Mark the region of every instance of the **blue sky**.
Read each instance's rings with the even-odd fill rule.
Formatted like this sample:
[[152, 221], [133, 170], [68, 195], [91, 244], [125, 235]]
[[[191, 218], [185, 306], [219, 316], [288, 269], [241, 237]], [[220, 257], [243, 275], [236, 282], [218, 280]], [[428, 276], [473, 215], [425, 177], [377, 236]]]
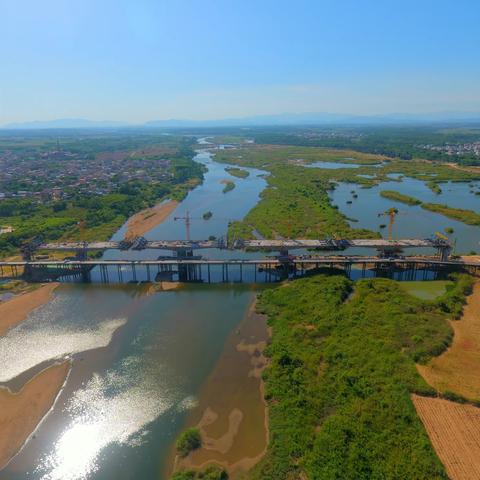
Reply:
[[173, 118], [212, 119], [289, 112], [325, 112], [367, 114], [401, 112], [480, 111], [480, 1], [469, 0], [131, 0], [0, 0], [0, 123], [61, 118], [87, 118], [97, 120], [123, 120], [133, 122]]

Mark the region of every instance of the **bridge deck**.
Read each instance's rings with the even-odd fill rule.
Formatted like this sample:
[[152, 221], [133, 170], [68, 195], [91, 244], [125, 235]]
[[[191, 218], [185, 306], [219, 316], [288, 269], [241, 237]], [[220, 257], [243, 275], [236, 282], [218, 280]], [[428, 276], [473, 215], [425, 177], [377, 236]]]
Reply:
[[[354, 247], [367, 248], [443, 248], [448, 247], [448, 243], [434, 239], [401, 239], [397, 240], [379, 239], [364, 239], [342, 240], [320, 239], [283, 239], [281, 240], [238, 240], [228, 249], [237, 250], [249, 249], [272, 250], [316, 249], [321, 250], [341, 250]], [[196, 241], [176, 240], [157, 240], [149, 241], [145, 240], [132, 249], [138, 250], [149, 249], [163, 249], [168, 250], [226, 248], [225, 244], [221, 241], [215, 240], [200, 240]], [[35, 247], [39, 250], [58, 250], [63, 251], [125, 249], [121, 241], [103, 241], [101, 242], [77, 242], [43, 243]]]

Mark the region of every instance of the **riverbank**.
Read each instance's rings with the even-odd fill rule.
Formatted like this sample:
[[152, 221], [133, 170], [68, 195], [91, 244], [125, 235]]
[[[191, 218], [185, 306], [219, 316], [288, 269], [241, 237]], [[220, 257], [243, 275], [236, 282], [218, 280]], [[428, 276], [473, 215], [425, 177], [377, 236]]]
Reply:
[[146, 233], [166, 220], [179, 204], [179, 201], [171, 200], [166, 202], [163, 202], [153, 207], [141, 211], [130, 217], [127, 223], [127, 230], [125, 236], [126, 239], [132, 239], [138, 236], [142, 236]]
[[4, 302], [0, 303], [0, 336], [4, 335], [12, 328], [24, 321], [31, 312], [51, 300], [54, 291], [60, 283], [53, 282], [44, 285], [32, 291], [30, 291], [14, 297]]
[[265, 453], [268, 441], [268, 417], [263, 392], [262, 372], [266, 364], [263, 352], [270, 335], [265, 316], [255, 313], [255, 302], [252, 303], [245, 317], [229, 338], [222, 354], [214, 370], [200, 391], [197, 405], [188, 417], [185, 428], [195, 426], [200, 430], [202, 437], [202, 447], [181, 460], [172, 452], [170, 470], [193, 469], [202, 469], [211, 464], [219, 465], [227, 471], [230, 479], [236, 479], [255, 465]]
[[22, 447], [35, 430], [39, 424], [52, 408], [68, 376], [71, 366], [70, 360], [59, 364], [55, 364], [45, 369], [26, 383], [19, 392], [13, 392], [4, 387], [0, 388], [0, 468], [1, 470]]

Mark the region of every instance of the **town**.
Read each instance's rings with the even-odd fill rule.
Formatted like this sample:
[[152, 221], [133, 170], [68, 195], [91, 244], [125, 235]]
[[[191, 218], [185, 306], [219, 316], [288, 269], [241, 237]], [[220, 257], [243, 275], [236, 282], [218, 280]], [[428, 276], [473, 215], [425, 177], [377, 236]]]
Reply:
[[117, 189], [119, 185], [135, 180], [151, 183], [166, 181], [173, 177], [173, 173], [170, 169], [172, 148], [167, 147], [138, 151], [103, 152], [96, 155], [74, 152], [60, 148], [32, 154], [28, 151], [0, 150], [0, 199], [23, 197], [37, 199], [41, 201], [69, 199], [73, 194], [105, 195]]

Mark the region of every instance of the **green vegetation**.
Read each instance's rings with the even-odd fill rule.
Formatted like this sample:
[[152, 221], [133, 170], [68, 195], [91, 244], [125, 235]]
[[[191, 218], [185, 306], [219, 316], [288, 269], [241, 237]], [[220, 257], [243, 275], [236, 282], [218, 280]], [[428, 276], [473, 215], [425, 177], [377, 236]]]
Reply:
[[205, 212], [202, 216], [204, 220], [210, 220], [208, 219], [212, 218], [213, 214], [211, 211], [206, 211], [208, 212]]
[[454, 229], [451, 227], [447, 227], [446, 226], [445, 231], [448, 234], [452, 234], [454, 233]]
[[[480, 158], [472, 152], [463, 152], [457, 155], [449, 155], [437, 147], [443, 147], [447, 144], [462, 144], [480, 141], [480, 128], [476, 127], [470, 128], [459, 127], [444, 129], [434, 126], [426, 126], [422, 127], [417, 125], [400, 127], [384, 126], [375, 126], [354, 127], [346, 126], [324, 127], [309, 127], [308, 131], [300, 127], [259, 129], [255, 132], [249, 132], [257, 144], [291, 145], [354, 150], [358, 152], [363, 152], [408, 160], [415, 158], [421, 158], [446, 162], [454, 162], [466, 165], [476, 165], [480, 164]], [[438, 148], [429, 148], [433, 146]]]
[[266, 238], [277, 238], [281, 236], [288, 238], [316, 238], [330, 236], [336, 236], [344, 238], [374, 238], [379, 234], [363, 229], [355, 229], [350, 227], [346, 217], [338, 209], [331, 205], [328, 192], [332, 187], [331, 183], [316, 169], [308, 169], [291, 166], [281, 166], [270, 170], [272, 174], [267, 178], [268, 186], [261, 194], [261, 200], [246, 216], [242, 221], [232, 223], [229, 228], [229, 238], [253, 238], [253, 229]]
[[380, 192], [381, 196], [388, 199], [401, 202], [412, 206], [416, 205], [420, 205], [422, 202], [419, 200], [413, 197], [406, 195], [400, 193], [395, 191], [389, 190], [384, 190]]
[[235, 188], [236, 185], [235, 184], [233, 181], [226, 180], [225, 182], [224, 180], [224, 185], [225, 185], [222, 191], [224, 192], [222, 193], [227, 193]]
[[250, 174], [248, 171], [241, 169], [233, 167], [228, 167], [224, 169], [231, 175], [240, 178], [247, 178]]
[[422, 208], [437, 213], [441, 214], [447, 217], [464, 223], [470, 225], [480, 225], [480, 215], [476, 212], [469, 210], [455, 208], [444, 205], [429, 203], [422, 203]]
[[188, 470], [179, 471], [173, 474], [172, 480], [228, 480], [228, 475], [225, 470], [215, 466], [211, 466], [202, 471]]
[[12, 226], [15, 231], [0, 235], [0, 257], [15, 254], [24, 242], [38, 236], [47, 241], [60, 239], [85, 240], [106, 240], [133, 214], [143, 209], [154, 205], [164, 198], [179, 200], [183, 199], [187, 192], [201, 181], [203, 174], [203, 166], [192, 160], [194, 152], [190, 152], [189, 156], [174, 156], [171, 160], [168, 180], [153, 182], [133, 180], [118, 184], [114, 192], [103, 195], [95, 195], [71, 192], [68, 199], [39, 201], [33, 198], [20, 198], [1, 200], [0, 205], [0, 223]]
[[[385, 157], [343, 150], [331, 150], [320, 148], [264, 145], [249, 145], [235, 149], [215, 152], [216, 161], [267, 170], [271, 175], [267, 176], [268, 187], [261, 195], [261, 201], [247, 215], [241, 222], [233, 222], [229, 228], [229, 238], [252, 238], [254, 229], [266, 238], [287, 237], [301, 237], [310, 238], [332, 236], [347, 238], [379, 237], [379, 233], [351, 228], [346, 218], [330, 202], [327, 191], [334, 187], [332, 181], [357, 183], [364, 189], [386, 181], [401, 181], [401, 178], [392, 179], [391, 174], [401, 174], [424, 181], [433, 190], [437, 189], [440, 182], [453, 181], [463, 182], [480, 178], [480, 174], [453, 168], [447, 165], [416, 160], [404, 161], [396, 159], [385, 161]], [[357, 168], [324, 169], [318, 168], [304, 169], [298, 164], [309, 163], [319, 160], [334, 162], [353, 162], [364, 166]], [[395, 200], [401, 199], [419, 204], [417, 199], [392, 192], [386, 195], [395, 195]], [[358, 194], [352, 194], [353, 198]]]
[[201, 436], [199, 430], [196, 428], [190, 428], [182, 432], [177, 441], [176, 446], [178, 454], [182, 457], [186, 456], [192, 451], [201, 447]]
[[417, 373], [414, 362], [424, 362], [443, 351], [451, 341], [452, 331], [447, 319], [459, 317], [466, 296], [472, 289], [472, 279], [465, 275], [457, 276], [444, 294], [432, 301], [423, 301], [408, 294], [399, 287], [397, 282], [385, 279], [360, 280], [354, 284], [343, 276], [318, 275], [277, 288], [264, 291], [259, 298], [258, 310], [268, 315], [273, 334], [271, 342], [265, 353], [271, 360], [265, 372], [265, 396], [269, 406], [270, 428], [270, 443], [265, 456], [248, 476], [253, 479], [270, 480], [282, 478], [340, 479], [344, 480], [381, 479], [448, 479], [442, 465], [436, 456], [427, 435], [410, 399], [411, 392], [430, 396], [436, 394]]

